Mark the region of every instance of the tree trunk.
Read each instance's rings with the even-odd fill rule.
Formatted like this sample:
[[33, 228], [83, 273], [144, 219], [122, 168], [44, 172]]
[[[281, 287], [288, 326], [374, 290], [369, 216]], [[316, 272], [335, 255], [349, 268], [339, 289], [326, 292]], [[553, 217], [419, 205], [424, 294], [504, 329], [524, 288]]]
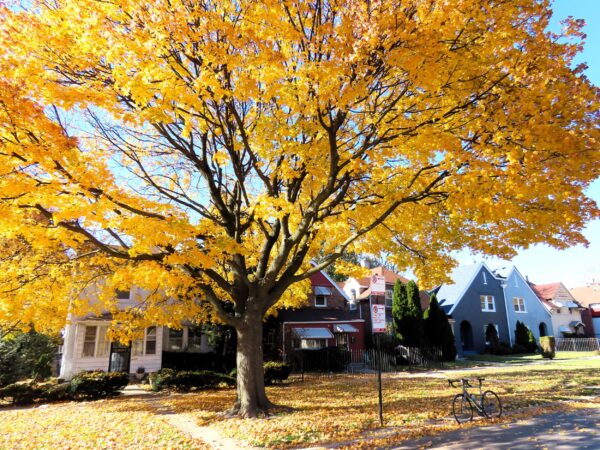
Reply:
[[236, 402], [229, 414], [244, 417], [256, 417], [262, 413], [266, 414], [274, 405], [268, 400], [265, 390], [263, 363], [263, 350], [262, 346], [263, 330], [262, 316], [252, 314], [248, 314], [242, 324], [236, 328], [237, 336], [237, 397]]

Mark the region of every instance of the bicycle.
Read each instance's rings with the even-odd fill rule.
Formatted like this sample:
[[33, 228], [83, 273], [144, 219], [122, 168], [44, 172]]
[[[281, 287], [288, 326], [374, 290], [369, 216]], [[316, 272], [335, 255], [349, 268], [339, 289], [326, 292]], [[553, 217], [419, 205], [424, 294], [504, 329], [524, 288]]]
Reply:
[[456, 387], [454, 383], [462, 382], [462, 386], [463, 392], [454, 397], [452, 405], [453, 415], [459, 424], [469, 421], [473, 419], [473, 406], [480, 416], [487, 418], [494, 418], [502, 416], [502, 404], [499, 397], [495, 392], [488, 390], [482, 393], [482, 385], [484, 378], [478, 377], [479, 385], [479, 396], [469, 392], [467, 388], [473, 388], [468, 379], [448, 379], [450, 387]]

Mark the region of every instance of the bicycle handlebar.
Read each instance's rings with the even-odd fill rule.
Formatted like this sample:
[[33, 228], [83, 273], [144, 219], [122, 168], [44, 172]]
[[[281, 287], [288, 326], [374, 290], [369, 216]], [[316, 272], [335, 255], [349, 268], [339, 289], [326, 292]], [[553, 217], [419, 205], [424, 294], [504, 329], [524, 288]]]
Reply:
[[[455, 387], [454, 383], [458, 383], [460, 382], [464, 385], [468, 387], [474, 387], [474, 386], [470, 384], [469, 379], [465, 378], [461, 378], [463, 379], [448, 379], [448, 382], [450, 386]], [[475, 378], [479, 381], [480, 387], [485, 378], [480, 377]]]

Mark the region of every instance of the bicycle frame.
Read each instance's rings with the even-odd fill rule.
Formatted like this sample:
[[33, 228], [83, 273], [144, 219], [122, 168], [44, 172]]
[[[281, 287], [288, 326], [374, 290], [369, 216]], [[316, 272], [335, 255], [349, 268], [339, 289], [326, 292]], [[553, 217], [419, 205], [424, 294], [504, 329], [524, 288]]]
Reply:
[[[467, 420], [472, 420], [473, 408], [480, 416], [488, 418], [495, 417], [500, 417], [502, 413], [502, 404], [500, 399], [496, 393], [490, 390], [483, 392], [483, 381], [486, 379], [478, 377], [479, 385], [479, 395], [469, 392], [469, 388], [476, 388], [470, 384], [469, 379], [464, 378], [459, 380], [448, 380], [450, 386], [455, 387], [455, 383], [461, 382], [462, 392], [454, 397], [453, 404], [453, 412], [456, 419], [460, 424]], [[468, 405], [468, 409], [466, 412], [463, 408], [464, 403]], [[458, 399], [460, 406], [457, 413], [456, 406]]]

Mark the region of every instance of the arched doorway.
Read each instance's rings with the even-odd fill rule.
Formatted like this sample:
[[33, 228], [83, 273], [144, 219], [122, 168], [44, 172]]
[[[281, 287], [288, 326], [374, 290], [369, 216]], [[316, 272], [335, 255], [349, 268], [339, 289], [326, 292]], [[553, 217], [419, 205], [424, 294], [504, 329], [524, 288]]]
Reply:
[[467, 321], [463, 320], [460, 325], [460, 332], [461, 346], [463, 351], [473, 351], [473, 335], [472, 328], [471, 324]]
[[539, 324], [539, 333], [540, 337], [547, 336], [547, 327], [545, 323], [543, 322]]

